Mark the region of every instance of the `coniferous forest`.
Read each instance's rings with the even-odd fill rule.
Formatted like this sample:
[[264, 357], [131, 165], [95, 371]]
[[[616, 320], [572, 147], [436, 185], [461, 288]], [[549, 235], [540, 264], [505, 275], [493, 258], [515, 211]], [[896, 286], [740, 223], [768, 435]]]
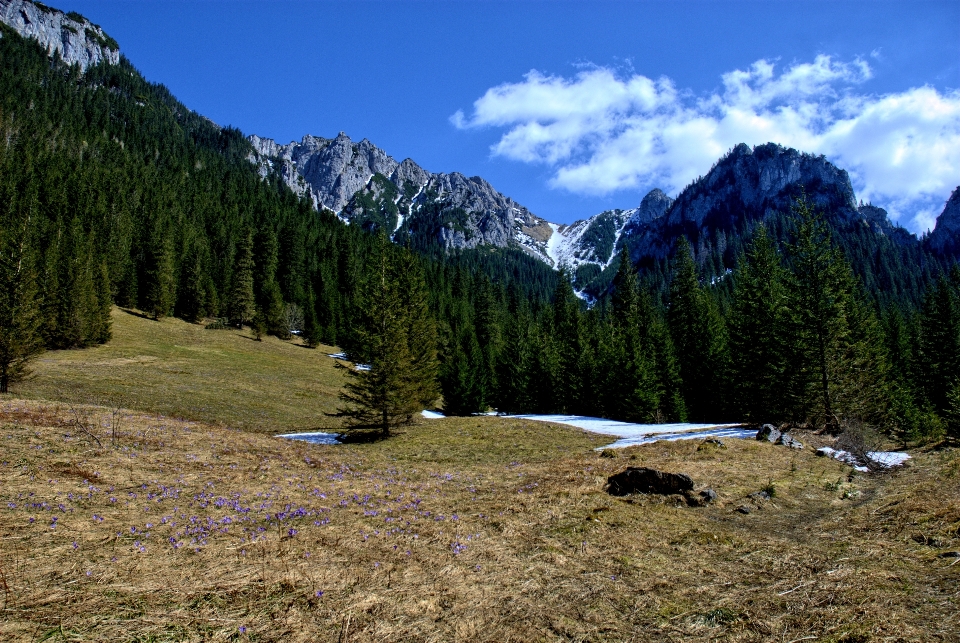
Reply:
[[[110, 307], [134, 308], [154, 318], [174, 315], [188, 321], [250, 327], [288, 340], [295, 331], [312, 343], [339, 345], [356, 361], [374, 363], [385, 338], [371, 335], [372, 291], [389, 293], [391, 305], [415, 306], [432, 336], [419, 344], [440, 359], [425, 377], [437, 379], [444, 412], [571, 413], [642, 422], [693, 421], [808, 422], [837, 430], [853, 420], [881, 428], [908, 444], [960, 433], [960, 267], [912, 267], [896, 284], [872, 277], [884, 256], [857, 251], [861, 240], [839, 234], [800, 195], [776, 231], [757, 226], [736, 245], [735, 271], [719, 277], [711, 259], [681, 239], [669, 264], [636, 268], [622, 252], [612, 281], [589, 307], [574, 291], [569, 274], [556, 272], [517, 249], [480, 248], [447, 254], [439, 246], [387, 244], [381, 233], [348, 225], [293, 194], [277, 176], [262, 178], [247, 158], [251, 148], [240, 130], [219, 127], [179, 103], [164, 87], [145, 81], [127, 59], [81, 71], [49, 57], [41, 47], [2, 26], [0, 62], [0, 390], [16, 385], [39, 350], [90, 346], [110, 340]], [[438, 389], [413, 386], [418, 402]]]

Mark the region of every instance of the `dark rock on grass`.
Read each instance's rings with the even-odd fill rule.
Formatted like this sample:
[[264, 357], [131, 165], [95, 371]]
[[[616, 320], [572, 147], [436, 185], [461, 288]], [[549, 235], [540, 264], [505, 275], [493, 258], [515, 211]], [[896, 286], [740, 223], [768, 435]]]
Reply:
[[718, 499], [718, 494], [712, 489], [705, 489], [699, 494], [705, 503], [712, 503]]
[[799, 441], [788, 434], [782, 433], [776, 441], [775, 444], [786, 446], [790, 448], [801, 450], [803, 449], [803, 444]]
[[600, 457], [607, 458], [617, 458], [618, 456], [616, 450], [609, 448], [604, 448], [600, 453]]
[[941, 558], [960, 558], [960, 551], [948, 551], [939, 554], [938, 557]]
[[694, 507], [702, 507], [714, 502], [718, 499], [718, 495], [713, 489], [706, 489], [701, 491], [698, 495], [695, 495], [691, 492], [686, 492], [685, 497], [688, 505]]
[[755, 437], [759, 441], [767, 441], [774, 444], [781, 445], [796, 449], [803, 449], [803, 444], [785, 432], [782, 432], [771, 424], [764, 424]]
[[663, 495], [680, 494], [693, 490], [694, 484], [691, 478], [684, 474], [676, 474], [643, 467], [629, 467], [624, 471], [613, 475], [608, 478], [608, 493], [617, 496], [622, 496], [634, 493], [659, 494]]
[[771, 443], [777, 443], [777, 441], [782, 435], [778, 429], [771, 424], [764, 424], [757, 434], [756, 439], [759, 441], [765, 440]]
[[752, 510], [749, 506], [745, 505], [741, 505], [735, 510], [738, 512], [742, 514], [750, 514]]
[[771, 494], [764, 490], [749, 494], [748, 497], [756, 501], [765, 501], [771, 499]]

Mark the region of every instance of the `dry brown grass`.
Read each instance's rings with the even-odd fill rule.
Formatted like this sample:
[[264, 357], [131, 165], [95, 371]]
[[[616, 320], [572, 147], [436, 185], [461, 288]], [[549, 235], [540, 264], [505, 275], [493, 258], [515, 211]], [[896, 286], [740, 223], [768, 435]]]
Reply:
[[[763, 443], [729, 440], [725, 450], [682, 441], [630, 448], [611, 460], [592, 451], [605, 440], [565, 427], [487, 417], [430, 421], [386, 442], [344, 446], [317, 446], [147, 414], [127, 413], [116, 446], [73, 431], [70, 409], [51, 403], [7, 399], [1, 406], [0, 590], [4, 596], [0, 640], [218, 641], [846, 641], [960, 641], [960, 565], [938, 553], [960, 549], [960, 456], [955, 450], [917, 452], [907, 469], [881, 476], [854, 475], [839, 463]], [[631, 463], [684, 472], [721, 494], [718, 505], [693, 509], [669, 499], [609, 497], [602, 489], [606, 477]], [[768, 485], [776, 490], [773, 500], [753, 502], [746, 495]], [[87, 417], [107, 425], [109, 409], [89, 409]], [[734, 510], [743, 503], [759, 507], [746, 516]]]

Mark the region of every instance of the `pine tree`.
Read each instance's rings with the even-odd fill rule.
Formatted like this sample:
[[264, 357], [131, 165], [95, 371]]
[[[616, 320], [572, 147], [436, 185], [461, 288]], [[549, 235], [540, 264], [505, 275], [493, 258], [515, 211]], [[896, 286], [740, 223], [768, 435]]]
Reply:
[[696, 421], [713, 421], [726, 415], [726, 405], [724, 390], [728, 358], [724, 324], [718, 308], [711, 297], [699, 283], [695, 264], [688, 243], [682, 238], [675, 259], [675, 275], [670, 287], [670, 306], [668, 312], [669, 331], [676, 350], [682, 384], [683, 399], [690, 419]]
[[533, 407], [531, 396], [531, 373], [533, 366], [532, 342], [533, 326], [528, 300], [519, 293], [514, 286], [508, 293], [509, 306], [504, 336], [504, 346], [497, 357], [497, 387], [494, 405], [499, 411], [507, 413], [519, 413], [530, 412]]
[[847, 418], [866, 421], [879, 420], [885, 411], [886, 358], [878, 323], [865, 305], [849, 265], [838, 247], [833, 244], [829, 231], [821, 216], [814, 212], [805, 199], [801, 198], [794, 205], [795, 226], [794, 239], [790, 246], [791, 271], [788, 280], [794, 335], [799, 349], [794, 367], [806, 389], [805, 413], [817, 423], [836, 431]]
[[29, 215], [18, 225], [6, 225], [0, 227], [0, 393], [8, 392], [10, 384], [23, 380], [30, 374], [29, 363], [44, 349], [40, 329], [41, 319], [31, 249], [29, 243], [31, 235], [31, 220]]
[[743, 418], [755, 422], [787, 420], [795, 405], [791, 373], [789, 313], [785, 272], [773, 241], [761, 223], [753, 234], [745, 254], [740, 257], [734, 280], [734, 297], [729, 323], [730, 335], [731, 375], [736, 393], [736, 406]]
[[229, 314], [230, 322], [239, 328], [251, 321], [256, 313], [256, 304], [254, 294], [254, 267], [252, 234], [248, 231], [241, 235], [235, 251], [232, 275], [232, 284], [229, 303]]
[[567, 273], [562, 269], [554, 297], [552, 312], [552, 331], [551, 342], [556, 352], [556, 372], [554, 382], [554, 398], [557, 405], [557, 411], [565, 413], [575, 412], [579, 407], [584, 391], [583, 365], [586, 348], [584, 344], [581, 323], [580, 307]]
[[448, 415], [467, 415], [486, 410], [487, 403], [484, 384], [485, 361], [473, 326], [466, 320], [462, 320], [457, 326], [448, 342], [445, 359], [441, 369], [440, 380], [444, 412]]
[[638, 299], [639, 307], [638, 319], [643, 341], [652, 351], [653, 367], [656, 374], [659, 398], [655, 416], [656, 422], [682, 422], [687, 420], [687, 411], [682, 392], [682, 381], [679, 364], [668, 326], [661, 313], [654, 305], [652, 298], [648, 292], [642, 290]]
[[946, 276], [940, 276], [934, 286], [925, 296], [920, 319], [920, 350], [917, 358], [920, 366], [920, 381], [926, 398], [937, 412], [943, 414], [949, 407], [948, 395], [960, 381], [960, 297], [957, 290]]
[[154, 218], [146, 251], [144, 268], [145, 286], [142, 290], [143, 294], [142, 309], [155, 319], [159, 319], [168, 315], [175, 302], [176, 281], [174, 273], [173, 250], [170, 231], [162, 215], [158, 214]]
[[608, 329], [599, 329], [598, 346], [605, 381], [598, 396], [604, 398], [603, 411], [606, 416], [632, 422], [646, 422], [662, 418], [661, 403], [662, 391], [656, 374], [655, 352], [643, 328], [638, 280], [635, 270], [631, 264], [627, 250], [623, 248], [620, 255], [618, 271], [614, 279], [611, 303], [612, 328]]
[[361, 326], [357, 329], [358, 345], [363, 348], [359, 356], [367, 361], [369, 369], [347, 369], [349, 379], [339, 398], [344, 404], [338, 415], [346, 418], [352, 428], [376, 428], [385, 438], [395, 426], [411, 423], [415, 414], [436, 401], [439, 394], [437, 382], [436, 329], [427, 307], [426, 291], [422, 275], [412, 258], [389, 256], [385, 238], [380, 241], [374, 270], [361, 297]]

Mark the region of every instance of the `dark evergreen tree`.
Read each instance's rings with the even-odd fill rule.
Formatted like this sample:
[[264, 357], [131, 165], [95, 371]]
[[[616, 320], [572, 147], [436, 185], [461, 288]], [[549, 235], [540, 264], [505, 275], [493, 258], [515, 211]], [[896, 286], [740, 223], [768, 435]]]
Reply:
[[7, 393], [11, 384], [21, 381], [30, 374], [29, 364], [43, 349], [43, 339], [40, 332], [41, 321], [39, 303], [37, 299], [36, 282], [29, 240], [33, 233], [29, 214], [20, 221], [4, 220], [0, 226], [0, 393]]
[[794, 206], [795, 226], [794, 239], [790, 246], [791, 269], [788, 284], [791, 305], [794, 340], [799, 350], [794, 366], [806, 389], [805, 414], [816, 423], [837, 431], [847, 419], [879, 420], [884, 410], [886, 368], [878, 322], [864, 304], [852, 273], [839, 248], [833, 244], [830, 233], [821, 216], [815, 213], [807, 201], [802, 197]]
[[232, 283], [229, 302], [229, 314], [230, 322], [239, 328], [253, 320], [257, 310], [254, 292], [254, 267], [252, 234], [248, 231], [240, 236], [235, 250], [232, 274]]
[[732, 385], [736, 408], [744, 419], [755, 422], [791, 420], [793, 410], [797, 407], [796, 391], [792, 376], [791, 333], [785, 271], [782, 266], [780, 257], [764, 226], [760, 225], [756, 229], [745, 253], [739, 260], [734, 279], [733, 302], [729, 322]]
[[725, 393], [728, 359], [724, 324], [718, 307], [710, 295], [699, 283], [695, 264], [688, 243], [682, 238], [676, 255], [673, 280], [670, 287], [670, 303], [668, 313], [668, 322], [671, 336], [676, 351], [682, 384], [683, 399], [690, 421], [716, 421], [727, 416]]
[[161, 215], [157, 215], [152, 223], [149, 240], [145, 255], [143, 296], [141, 308], [155, 319], [159, 319], [168, 315], [173, 307], [176, 285], [174, 270], [173, 243], [168, 225]]
[[357, 329], [358, 343], [369, 368], [348, 368], [349, 379], [340, 396], [344, 405], [339, 415], [346, 418], [351, 428], [376, 428], [384, 438], [397, 426], [410, 423], [416, 414], [436, 401], [439, 395], [437, 380], [436, 330], [427, 308], [427, 297], [422, 275], [410, 259], [391, 257], [384, 238], [378, 250], [377, 262], [362, 295], [362, 325]]

